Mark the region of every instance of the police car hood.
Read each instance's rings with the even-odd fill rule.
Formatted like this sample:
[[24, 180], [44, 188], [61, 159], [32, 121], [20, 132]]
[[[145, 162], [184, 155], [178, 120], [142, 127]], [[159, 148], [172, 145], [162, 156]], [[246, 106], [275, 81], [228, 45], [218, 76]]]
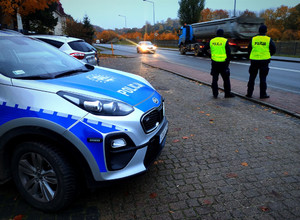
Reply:
[[133, 106], [137, 106], [141, 104], [152, 97], [156, 97], [159, 101], [158, 105], [160, 104], [161, 100], [160, 96], [156, 90], [143, 78], [139, 76], [132, 74], [116, 70], [105, 68], [96, 67], [95, 69], [89, 72], [54, 79], [40, 80], [30, 83], [30, 87], [33, 88], [50, 92], [54, 92], [63, 91], [75, 93], [97, 97], [102, 97], [114, 99], [122, 101], [129, 104]]

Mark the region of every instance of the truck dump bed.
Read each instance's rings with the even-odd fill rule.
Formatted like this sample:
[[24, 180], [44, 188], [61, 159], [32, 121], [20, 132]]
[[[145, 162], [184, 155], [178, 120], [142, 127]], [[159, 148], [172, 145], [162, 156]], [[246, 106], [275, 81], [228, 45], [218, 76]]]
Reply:
[[209, 39], [215, 37], [217, 29], [224, 29], [224, 37], [234, 39], [249, 39], [254, 36], [258, 34], [258, 30], [260, 25], [264, 23], [264, 18], [251, 17], [242, 16], [236, 17], [216, 20], [212, 21], [197, 23], [192, 24], [194, 39]]

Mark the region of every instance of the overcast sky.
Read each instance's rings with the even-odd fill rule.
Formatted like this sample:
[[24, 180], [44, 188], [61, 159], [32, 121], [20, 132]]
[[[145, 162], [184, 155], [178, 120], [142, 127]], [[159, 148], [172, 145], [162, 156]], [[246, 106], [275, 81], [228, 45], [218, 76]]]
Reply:
[[[105, 29], [124, 28], [126, 23], [127, 28], [135, 28], [133, 27], [141, 28], [147, 21], [153, 25], [153, 3], [141, 0], [60, 0], [66, 13], [71, 15], [75, 20], [82, 21], [85, 14], [88, 16], [92, 24], [97, 25]], [[243, 11], [247, 9], [251, 11], [259, 12], [264, 9], [277, 8], [283, 5], [290, 7], [293, 7], [300, 3], [300, 0], [236, 0], [236, 11]], [[165, 21], [169, 18], [176, 19], [179, 7], [178, 0], [149, 0], [154, 2], [155, 23]], [[233, 12], [234, 8], [234, 0], [206, 0], [205, 8], [229, 10]]]

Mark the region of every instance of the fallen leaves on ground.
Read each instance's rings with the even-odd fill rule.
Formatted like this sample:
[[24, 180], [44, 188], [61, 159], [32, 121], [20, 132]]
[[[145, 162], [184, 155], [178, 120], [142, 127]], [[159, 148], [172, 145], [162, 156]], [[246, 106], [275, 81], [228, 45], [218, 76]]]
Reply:
[[248, 163], [246, 162], [242, 162], [241, 165], [244, 166], [248, 166]]
[[186, 140], [186, 139], [190, 138], [187, 136], [183, 136], [182, 139]]
[[227, 176], [225, 177], [230, 178], [236, 178], [239, 176], [235, 173], [229, 173], [225, 175]]
[[263, 207], [260, 207], [261, 211], [265, 212], [269, 211], [269, 208], [265, 206], [261, 206]]
[[179, 139], [176, 139], [171, 142], [176, 143], [180, 141]]
[[203, 201], [203, 204], [207, 205], [211, 205], [212, 203], [210, 200], [206, 199]]
[[157, 197], [157, 193], [150, 193], [149, 197], [150, 195], [150, 199], [151, 197], [153, 199]]
[[273, 137], [269, 136], [264, 137], [269, 140], [272, 139], [272, 138]]

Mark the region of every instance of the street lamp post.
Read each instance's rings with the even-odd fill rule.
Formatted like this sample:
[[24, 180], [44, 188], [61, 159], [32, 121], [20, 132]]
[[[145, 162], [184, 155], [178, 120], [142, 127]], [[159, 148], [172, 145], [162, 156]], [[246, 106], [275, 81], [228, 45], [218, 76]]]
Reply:
[[236, 0], [234, 0], [234, 18], [236, 15]]
[[118, 15], [121, 17], [124, 17], [125, 21], [125, 28], [127, 28], [127, 25], [126, 16], [122, 15]]
[[149, 0], [142, 0], [153, 4], [153, 25], [155, 25], [155, 11], [154, 2]]
[[[155, 31], [155, 9], [154, 2], [149, 0], [142, 0], [153, 4], [153, 23], [154, 33]], [[155, 33], [154, 35], [154, 43], [155, 41]]]

